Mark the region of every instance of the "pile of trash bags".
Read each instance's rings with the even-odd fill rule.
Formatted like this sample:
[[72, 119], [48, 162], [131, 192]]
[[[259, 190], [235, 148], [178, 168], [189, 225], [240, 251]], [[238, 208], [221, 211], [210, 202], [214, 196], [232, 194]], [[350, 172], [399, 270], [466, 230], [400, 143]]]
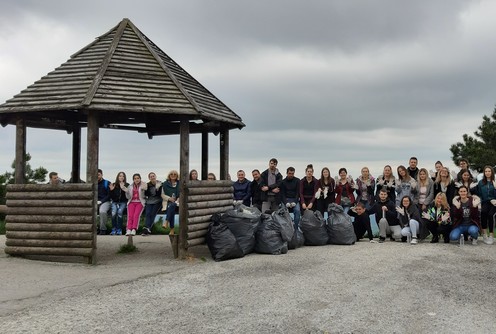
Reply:
[[247, 254], [254, 252], [262, 254], [271, 254], [275, 255], [286, 254], [289, 249], [295, 249], [304, 245], [317, 246], [332, 244], [350, 245], [355, 243], [355, 236], [351, 219], [343, 210], [341, 206], [334, 204], [329, 204], [329, 217], [326, 222], [319, 211], [306, 210], [300, 222], [300, 228], [295, 229], [292, 219], [287, 209], [283, 207], [270, 213], [261, 213], [257, 208], [238, 205], [233, 209], [220, 214], [213, 215], [207, 232], [207, 244], [214, 260], [219, 261], [240, 258]]

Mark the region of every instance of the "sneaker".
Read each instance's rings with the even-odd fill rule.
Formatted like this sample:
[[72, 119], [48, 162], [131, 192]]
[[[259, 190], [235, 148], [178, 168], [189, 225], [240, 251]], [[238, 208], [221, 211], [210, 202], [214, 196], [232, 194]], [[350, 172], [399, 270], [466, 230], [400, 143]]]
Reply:
[[477, 239], [472, 239], [472, 245], [475, 245], [476, 247], [477, 243]]
[[113, 228], [110, 234], [111, 235], [116, 235], [116, 229]]
[[484, 244], [485, 242], [487, 245], [488, 236], [487, 235], [483, 235], [483, 240], [482, 240]]
[[372, 239], [373, 240], [368, 241], [371, 243], [377, 243], [377, 241], [376, 241]]
[[142, 236], [146, 236], [151, 234], [151, 232], [149, 228], [145, 227], [144, 229], [143, 227]]
[[396, 240], [394, 237], [390, 237], [390, 241], [395, 242]]
[[384, 243], [386, 239], [387, 238], [381, 237], [379, 239], [379, 243]]
[[128, 229], [126, 230], [126, 234], [124, 235], [129, 236], [131, 235], [131, 231], [132, 230]]
[[491, 236], [489, 236], [484, 242], [489, 245], [492, 245], [494, 242], [494, 238]]
[[107, 233], [107, 231], [105, 230], [100, 230], [99, 235], [106, 235]]
[[117, 229], [116, 231], [116, 235], [122, 235], [122, 229]]
[[417, 244], [418, 243], [417, 238], [412, 238], [410, 243], [413, 244]]
[[130, 235], [135, 236], [136, 234], [136, 230], [134, 229], [132, 229]]

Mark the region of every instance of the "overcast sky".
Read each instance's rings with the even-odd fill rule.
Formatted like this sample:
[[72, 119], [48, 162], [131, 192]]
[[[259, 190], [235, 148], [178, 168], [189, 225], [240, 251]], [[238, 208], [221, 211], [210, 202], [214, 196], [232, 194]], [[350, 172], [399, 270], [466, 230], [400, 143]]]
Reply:
[[[473, 134], [485, 114], [491, 114], [496, 102], [494, 79], [496, 75], [496, 19], [496, 1], [441, 0], [415, 1], [384, 0], [370, 1], [307, 0], [249, 1], [217, 0], [173, 1], [89, 0], [77, 2], [60, 0], [30, 1], [19, 0], [0, 2], [0, 104], [10, 98], [67, 60], [73, 54], [116, 25], [124, 18], [128, 18], [159, 47], [243, 119], [246, 128], [230, 131], [230, 174], [234, 176], [237, 170], [265, 169], [271, 156], [279, 159], [279, 167], [283, 174], [290, 164], [297, 169], [296, 176], [303, 176], [305, 165], [312, 163], [318, 176], [322, 167], [329, 166], [333, 176], [340, 167], [346, 167], [355, 178], [362, 166], [368, 166], [375, 177], [381, 174], [384, 165], [407, 164], [410, 156], [418, 156], [420, 167], [432, 169], [435, 161], [439, 160], [451, 167], [450, 145], [461, 140], [464, 133]], [[179, 136], [161, 136], [149, 140], [145, 134], [119, 131], [100, 130], [100, 166], [108, 179], [114, 179], [117, 172], [122, 169], [128, 174], [155, 171], [162, 180], [169, 169], [179, 169]], [[63, 132], [27, 128], [27, 151], [33, 156], [32, 165], [58, 171], [61, 177], [69, 179], [71, 162], [71, 136]], [[14, 157], [15, 126], [0, 127], [0, 172], [8, 170]], [[191, 139], [190, 167], [200, 169], [200, 135], [193, 135]], [[218, 137], [210, 135], [210, 170], [217, 174], [219, 169]], [[83, 131], [82, 176], [86, 170], [86, 132]]]

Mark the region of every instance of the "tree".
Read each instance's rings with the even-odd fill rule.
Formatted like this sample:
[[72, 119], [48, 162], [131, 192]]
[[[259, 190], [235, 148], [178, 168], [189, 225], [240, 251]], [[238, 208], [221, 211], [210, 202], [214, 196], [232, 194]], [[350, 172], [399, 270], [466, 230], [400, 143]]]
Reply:
[[482, 123], [474, 133], [475, 137], [465, 134], [463, 136], [463, 143], [458, 142], [450, 147], [453, 162], [457, 165], [460, 158], [464, 158], [468, 160], [472, 168], [473, 168], [480, 172], [485, 165], [496, 166], [496, 106], [491, 116], [484, 115]]
[[[26, 183], [41, 183], [45, 182], [48, 171], [43, 167], [39, 167], [33, 170], [29, 162], [31, 160], [31, 156], [28, 152], [26, 155], [26, 168], [25, 177]], [[0, 204], [5, 204], [6, 200], [5, 198], [6, 194], [6, 185], [15, 183], [15, 159], [12, 163], [11, 167], [13, 171], [11, 172], [6, 172], [0, 176]]]

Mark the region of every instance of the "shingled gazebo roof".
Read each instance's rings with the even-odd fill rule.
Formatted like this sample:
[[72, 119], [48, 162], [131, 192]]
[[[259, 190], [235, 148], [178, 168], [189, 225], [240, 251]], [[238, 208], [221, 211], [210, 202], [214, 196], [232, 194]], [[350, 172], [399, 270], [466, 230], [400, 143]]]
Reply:
[[0, 125], [15, 124], [18, 117], [24, 119], [26, 126], [51, 129], [60, 129], [70, 131], [75, 127], [86, 126], [88, 112], [92, 110], [99, 111], [100, 127], [146, 132], [150, 138], [156, 135], [179, 133], [178, 122], [185, 119], [190, 120], [190, 132], [195, 133], [204, 131], [213, 132], [245, 127], [242, 119], [189, 74], [149, 39], [128, 19], [123, 19], [118, 25], [75, 54], [66, 62], [0, 106]]

